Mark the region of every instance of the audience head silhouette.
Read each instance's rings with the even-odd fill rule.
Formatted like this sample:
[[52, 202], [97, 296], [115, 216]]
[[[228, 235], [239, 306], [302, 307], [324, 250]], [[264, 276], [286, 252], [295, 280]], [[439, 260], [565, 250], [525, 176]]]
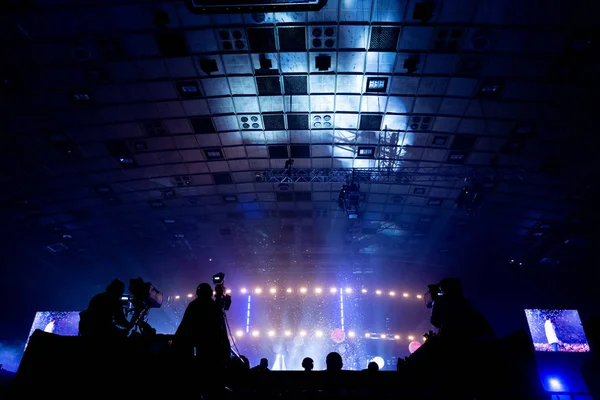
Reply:
[[260, 363], [260, 367], [264, 368], [268, 368], [268, 359], [266, 358], [261, 358]]
[[342, 358], [340, 354], [336, 352], [331, 352], [326, 356], [326, 360], [327, 370], [330, 371], [338, 371], [342, 369], [343, 365], [343, 363]]
[[211, 286], [207, 283], [202, 283], [200, 284], [199, 284], [196, 290], [196, 295], [198, 298], [202, 298], [206, 299], [207, 298], [211, 298], [213, 294], [213, 290]]
[[379, 371], [379, 367], [377, 363], [373, 361], [371, 361], [368, 365], [368, 371]]
[[303, 359], [302, 363], [302, 367], [303, 367], [305, 371], [312, 371], [314, 367], [314, 363], [312, 358], [308, 357], [307, 357]]

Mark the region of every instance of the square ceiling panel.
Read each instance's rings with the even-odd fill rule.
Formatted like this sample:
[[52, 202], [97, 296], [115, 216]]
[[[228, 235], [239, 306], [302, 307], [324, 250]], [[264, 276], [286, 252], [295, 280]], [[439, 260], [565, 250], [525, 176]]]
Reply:
[[229, 131], [235, 131], [239, 130], [239, 126], [238, 121], [236, 117], [232, 115], [228, 116], [222, 116], [214, 117], [213, 120], [216, 130], [220, 132]]
[[306, 52], [289, 52], [287, 53], [281, 53], [279, 54], [281, 72], [286, 73], [308, 73], [308, 58]]
[[367, 44], [367, 27], [361, 26], [344, 25], [339, 27], [339, 32], [338, 47], [346, 49], [365, 49]]
[[245, 94], [248, 95], [256, 95], [257, 91], [255, 82], [253, 77], [230, 77], [228, 78], [232, 93], [232, 94], [237, 95]]
[[338, 63], [337, 72], [353, 72], [357, 73], [362, 72], [364, 68], [365, 56], [365, 52], [345, 52], [341, 53], [338, 53]]
[[251, 62], [249, 56], [246, 54], [223, 54], [222, 57], [225, 68], [225, 72], [229, 74], [248, 74], [252, 72]]
[[206, 96], [215, 96], [230, 95], [229, 89], [226, 78], [206, 78], [201, 81]]
[[336, 77], [332, 75], [320, 75], [310, 74], [310, 89], [311, 93], [329, 93], [334, 92], [335, 85], [335, 81]]
[[308, 145], [291, 145], [290, 148], [291, 158], [310, 158], [310, 146]]
[[270, 95], [280, 95], [281, 93], [280, 81], [278, 76], [271, 77], [256, 77], [257, 86], [259, 95], [263, 96]]
[[288, 149], [286, 145], [271, 145], [273, 146], [268, 146], [269, 158], [276, 159], [284, 159], [288, 158]]
[[335, 127], [343, 129], [356, 129], [358, 121], [358, 114], [354, 114], [350, 113], [348, 114], [336, 113], [335, 118]]
[[287, 115], [288, 125], [288, 129], [293, 130], [305, 130], [309, 129], [308, 126], [308, 114], [289, 114]]
[[381, 126], [382, 119], [383, 115], [373, 114], [362, 114], [360, 118], [360, 123], [359, 130], [380, 130]]
[[306, 50], [306, 29], [303, 27], [291, 27], [287, 28], [279, 28], [278, 31], [279, 41], [279, 45], [280, 51], [284, 52], [289, 51], [302, 51]]
[[477, 141], [477, 137], [473, 135], [456, 135], [452, 143], [451, 148], [453, 150], [457, 150], [466, 151], [471, 150]]
[[371, 29], [371, 35], [369, 49], [371, 51], [375, 50], [390, 51], [395, 51], [397, 44], [400, 31], [399, 27], [393, 27], [373, 26]]
[[189, 50], [187, 44], [186, 38], [183, 33], [170, 31], [159, 32], [156, 36], [156, 39], [161, 55], [166, 58], [171, 57], [184, 57], [189, 55]]
[[285, 108], [285, 112], [305, 112], [309, 111], [309, 96], [301, 95], [290, 95], [284, 97]]
[[276, 50], [274, 32], [274, 28], [248, 28], [248, 39], [249, 45], [251, 52], [258, 53], [265, 53], [277, 51]]
[[269, 115], [267, 114], [263, 114], [264, 126], [265, 130], [281, 130], [285, 129], [283, 114], [273, 114]]
[[233, 102], [237, 113], [258, 113], [259, 111], [258, 99], [254, 96], [237, 96], [233, 98]]
[[286, 94], [308, 94], [307, 83], [307, 75], [291, 76], [287, 75], [283, 77], [284, 81], [284, 90]]
[[207, 133], [216, 133], [214, 125], [210, 117], [200, 117], [196, 118], [191, 118], [190, 121], [193, 128], [194, 132], [198, 134]]

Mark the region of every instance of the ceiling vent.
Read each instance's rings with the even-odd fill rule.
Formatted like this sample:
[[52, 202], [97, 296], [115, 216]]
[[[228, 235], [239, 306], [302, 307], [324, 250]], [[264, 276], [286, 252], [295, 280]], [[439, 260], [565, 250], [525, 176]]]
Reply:
[[428, 116], [416, 116], [412, 117], [410, 122], [410, 126], [409, 126], [411, 130], [423, 131], [427, 131], [431, 130], [433, 119], [432, 117]]
[[243, 130], [255, 130], [262, 129], [261, 120], [260, 115], [238, 115], [239, 123]]
[[312, 118], [311, 123], [312, 124], [311, 128], [314, 129], [328, 129], [332, 128], [333, 124], [333, 118], [331, 114], [320, 114], [318, 115], [312, 114], [311, 117]]
[[247, 42], [245, 33], [243, 29], [237, 28], [239, 29], [225, 29], [219, 30], [218, 35], [219, 43], [222, 50], [227, 51], [242, 51], [247, 49]]
[[337, 27], [333, 26], [312, 26], [310, 30], [310, 44], [311, 48], [316, 49], [335, 49], [337, 46], [337, 34], [336, 36]]

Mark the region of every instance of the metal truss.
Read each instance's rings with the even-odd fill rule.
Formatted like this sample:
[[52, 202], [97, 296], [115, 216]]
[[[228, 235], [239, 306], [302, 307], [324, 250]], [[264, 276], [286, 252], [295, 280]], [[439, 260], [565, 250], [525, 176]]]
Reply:
[[279, 183], [313, 182], [328, 183], [348, 183], [352, 182], [392, 184], [409, 184], [420, 181], [449, 181], [468, 180], [472, 182], [492, 182], [502, 180], [523, 180], [525, 172], [521, 167], [500, 168], [467, 166], [441, 166], [439, 167], [405, 167], [383, 168], [316, 168], [268, 169], [255, 172], [256, 181]]

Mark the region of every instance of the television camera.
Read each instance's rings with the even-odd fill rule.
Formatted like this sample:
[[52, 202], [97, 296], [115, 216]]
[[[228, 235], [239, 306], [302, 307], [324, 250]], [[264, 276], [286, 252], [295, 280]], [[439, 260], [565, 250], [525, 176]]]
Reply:
[[137, 332], [141, 334], [147, 334], [152, 332], [153, 330], [147, 321], [149, 310], [153, 308], [161, 308], [163, 301], [163, 293], [158, 290], [149, 282], [144, 282], [142, 277], [129, 279], [129, 293], [123, 296], [122, 300], [125, 310], [125, 314], [127, 318], [131, 317], [130, 321], [132, 332]]
[[220, 310], [228, 311], [231, 305], [231, 296], [227, 292], [224, 283], [225, 273], [220, 272], [212, 276], [212, 281], [215, 286], [214, 293], [215, 301]]

